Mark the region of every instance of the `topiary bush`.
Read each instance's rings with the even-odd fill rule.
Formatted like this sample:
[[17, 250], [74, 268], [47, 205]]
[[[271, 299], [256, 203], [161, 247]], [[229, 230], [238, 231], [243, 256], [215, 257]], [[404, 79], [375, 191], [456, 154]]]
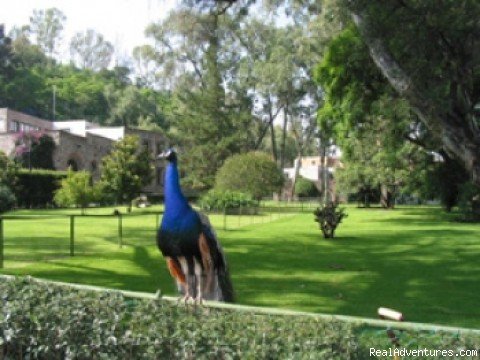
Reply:
[[215, 184], [215, 189], [222, 191], [238, 191], [252, 195], [254, 199], [259, 200], [264, 196], [269, 196], [273, 193], [279, 191], [284, 182], [284, 178], [282, 173], [268, 155], [258, 152], [252, 152], [248, 153], [235, 155], [227, 159], [216, 175]]
[[347, 215], [344, 208], [338, 208], [338, 204], [330, 202], [318, 208], [314, 211], [315, 221], [318, 222], [324, 238], [334, 238], [336, 228]]
[[11, 210], [15, 206], [16, 200], [15, 196], [13, 193], [7, 186], [0, 184], [0, 214], [7, 211]]

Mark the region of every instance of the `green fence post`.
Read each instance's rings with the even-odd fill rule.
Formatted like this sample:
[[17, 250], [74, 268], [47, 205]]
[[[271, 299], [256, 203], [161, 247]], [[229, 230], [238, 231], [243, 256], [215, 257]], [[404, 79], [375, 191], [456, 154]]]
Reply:
[[70, 256], [74, 256], [74, 237], [75, 239], [74, 228], [75, 217], [74, 215], [70, 215]]
[[3, 224], [3, 220], [4, 220], [1, 216], [0, 219], [0, 269], [3, 268], [4, 264], [3, 265], [4, 259], [4, 237]]
[[122, 219], [122, 215], [120, 212], [118, 215], [118, 240], [119, 248], [122, 248], [123, 244], [123, 236]]

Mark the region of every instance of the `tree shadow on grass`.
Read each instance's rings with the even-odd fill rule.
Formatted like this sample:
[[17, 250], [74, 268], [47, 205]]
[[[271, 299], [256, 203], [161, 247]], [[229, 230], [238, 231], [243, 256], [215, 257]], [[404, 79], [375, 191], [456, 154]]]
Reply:
[[133, 254], [117, 252], [114, 257], [107, 256], [103, 260], [101, 256], [95, 256], [96, 261], [89, 260], [89, 256], [76, 257], [60, 261], [57, 259], [51, 260], [38, 265], [30, 274], [36, 277], [60, 281], [94, 285], [109, 287], [134, 291], [140, 291], [155, 292], [159, 289], [165, 293], [174, 293], [174, 288], [173, 283], [161, 256], [155, 257], [150, 256], [146, 248], [136, 246], [133, 250]]
[[[285, 238], [281, 236], [260, 239], [236, 238], [235, 242], [243, 250], [229, 253], [232, 265], [234, 282], [242, 302], [258, 305], [272, 304], [312, 311], [321, 311], [370, 317], [376, 317], [376, 309], [381, 306], [389, 306], [403, 311], [408, 320], [474, 326], [479, 326], [480, 312], [477, 305], [480, 299], [480, 291], [477, 286], [480, 270], [478, 263], [480, 247], [473, 248], [456, 244], [455, 239], [478, 238], [478, 232], [463, 230], [429, 230], [422, 231], [390, 232], [375, 232], [357, 237], [346, 236], [344, 241], [318, 239], [313, 233], [299, 232], [296, 237]], [[228, 249], [235, 249], [236, 245], [229, 245]]]

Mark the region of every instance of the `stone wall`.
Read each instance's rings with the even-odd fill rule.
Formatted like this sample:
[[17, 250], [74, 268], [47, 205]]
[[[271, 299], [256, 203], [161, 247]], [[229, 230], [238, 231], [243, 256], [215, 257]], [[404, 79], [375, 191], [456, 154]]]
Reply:
[[5, 134], [0, 134], [0, 150], [9, 156], [11, 156], [12, 155], [15, 148], [15, 146], [16, 134], [4, 133]]

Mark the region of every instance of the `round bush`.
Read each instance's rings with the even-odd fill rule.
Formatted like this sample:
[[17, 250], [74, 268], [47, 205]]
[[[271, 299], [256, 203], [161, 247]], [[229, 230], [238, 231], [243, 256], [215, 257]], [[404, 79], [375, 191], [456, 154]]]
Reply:
[[222, 191], [238, 191], [252, 195], [257, 200], [264, 196], [268, 196], [275, 192], [279, 191], [284, 182], [283, 174], [278, 168], [274, 161], [271, 160], [268, 155], [257, 152], [250, 152], [250, 153], [235, 155], [227, 159], [216, 175], [215, 189]]
[[2, 213], [10, 210], [14, 207], [16, 200], [15, 196], [9, 188], [3, 185], [0, 185], [0, 213]]
[[296, 180], [295, 189], [295, 194], [299, 197], [315, 197], [319, 195], [319, 192], [317, 188], [313, 182], [304, 178], [300, 178]]

